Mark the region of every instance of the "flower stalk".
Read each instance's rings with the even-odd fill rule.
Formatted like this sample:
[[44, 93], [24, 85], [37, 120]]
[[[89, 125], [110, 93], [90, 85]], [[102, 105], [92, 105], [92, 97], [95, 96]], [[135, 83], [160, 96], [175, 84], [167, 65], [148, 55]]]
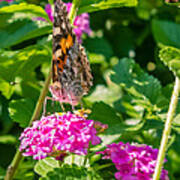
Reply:
[[172, 95], [171, 100], [169, 107], [169, 109], [167, 114], [167, 118], [166, 120], [164, 129], [162, 137], [159, 151], [158, 156], [157, 162], [153, 178], [153, 180], [159, 180], [161, 173], [164, 161], [165, 155], [167, 149], [169, 136], [170, 136], [171, 128], [172, 123], [175, 112], [177, 106], [179, 93], [180, 89], [180, 80], [177, 76], [176, 78], [174, 88]]

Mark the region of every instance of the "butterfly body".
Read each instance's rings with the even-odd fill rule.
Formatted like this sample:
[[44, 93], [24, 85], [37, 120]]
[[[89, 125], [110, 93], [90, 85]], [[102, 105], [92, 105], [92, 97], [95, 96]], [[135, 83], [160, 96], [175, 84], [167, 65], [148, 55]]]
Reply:
[[55, 9], [53, 29], [53, 53], [52, 68], [53, 84], [49, 87], [54, 99], [61, 102], [69, 103], [75, 106], [80, 101], [81, 97], [87, 93], [89, 89], [92, 84], [92, 77], [88, 60], [84, 49], [78, 42], [74, 34], [71, 26], [69, 22], [67, 14], [66, 7], [61, 0], [55, 0]]

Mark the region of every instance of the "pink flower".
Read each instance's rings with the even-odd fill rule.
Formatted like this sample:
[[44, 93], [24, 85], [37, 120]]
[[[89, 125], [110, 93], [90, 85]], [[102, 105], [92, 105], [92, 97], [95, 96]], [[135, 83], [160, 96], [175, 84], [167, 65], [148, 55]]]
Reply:
[[[79, 43], [82, 43], [82, 34], [85, 33], [89, 35], [91, 34], [92, 30], [90, 28], [89, 18], [89, 14], [88, 13], [84, 13], [80, 15], [75, 17], [74, 24], [73, 24], [75, 28], [73, 30], [75, 34], [77, 37]], [[48, 3], [45, 8], [45, 10], [48, 15], [49, 19], [53, 22], [53, 13], [51, 7], [50, 3], [49, 5]], [[65, 3], [67, 10], [68, 14], [69, 13], [71, 9], [72, 3]], [[37, 19], [37, 18], [34, 20], [43, 20], [41, 19]]]
[[[152, 147], [147, 145], [132, 144], [120, 142], [117, 144], [113, 143], [113, 144], [108, 145], [106, 149], [103, 151], [97, 153], [103, 155], [103, 159], [111, 159], [115, 166], [118, 171], [118, 172], [115, 173], [115, 178], [119, 180], [151, 180], [155, 169], [156, 162], [158, 151], [157, 149], [153, 149]], [[163, 169], [162, 172], [161, 176], [161, 180], [169, 180], [168, 175], [168, 171], [167, 171]]]
[[20, 137], [21, 142], [20, 147], [20, 151], [23, 151], [23, 156], [33, 156], [34, 159], [42, 159], [48, 156], [53, 156], [57, 159], [61, 159], [69, 153], [73, 153], [81, 155], [86, 155], [89, 147], [90, 141], [94, 145], [99, 144], [101, 140], [96, 134], [96, 130], [94, 127], [94, 120], [88, 120], [76, 114], [72, 114], [70, 111], [66, 113], [56, 113], [46, 117], [42, 117], [41, 120], [33, 122], [32, 127], [26, 128]]

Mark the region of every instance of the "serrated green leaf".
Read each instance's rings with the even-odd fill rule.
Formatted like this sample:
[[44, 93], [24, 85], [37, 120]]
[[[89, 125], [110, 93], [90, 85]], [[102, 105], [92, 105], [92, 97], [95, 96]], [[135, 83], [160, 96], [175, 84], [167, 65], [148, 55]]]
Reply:
[[134, 62], [134, 60], [126, 58], [122, 59], [121, 59], [119, 63], [114, 67], [114, 74], [111, 75], [111, 77], [112, 81], [119, 85], [121, 85], [128, 89], [131, 93], [137, 97], [144, 99], [144, 98], [148, 98], [152, 103], [156, 103], [159, 96], [161, 92], [161, 85], [159, 81], [155, 78], [154, 77], [149, 75], [142, 70], [139, 66], [139, 65]]
[[180, 77], [180, 50], [176, 48], [168, 46], [163, 47], [159, 52], [159, 56], [160, 58], [164, 63], [164, 64], [168, 66], [171, 71], [177, 76]]
[[33, 4], [22, 3], [18, 4], [14, 4], [10, 6], [7, 6], [0, 8], [0, 14], [3, 13], [1, 14], [8, 13], [15, 13], [19, 12], [24, 13], [29, 13], [35, 15], [37, 17], [41, 17], [48, 21], [49, 21], [48, 15], [47, 14], [44, 9], [40, 6], [35, 5]]
[[51, 157], [48, 157], [44, 159], [37, 162], [34, 168], [35, 172], [40, 175], [45, 177], [47, 174], [49, 172], [54, 171], [52, 170], [59, 167], [59, 165], [58, 161]]
[[82, 166], [87, 167], [91, 166], [89, 165], [89, 161], [88, 159], [85, 166], [84, 164], [85, 156], [73, 154], [70, 155], [69, 154], [66, 158], [65, 156], [64, 163], [67, 164], [71, 165], [72, 163], [77, 165], [78, 166]]
[[50, 158], [48, 158], [41, 160], [36, 164], [34, 169], [36, 173], [43, 177], [41, 179], [45, 180], [56, 179], [62, 179], [81, 180], [85, 180], [89, 179], [96, 180], [101, 180], [101, 178], [98, 174], [83, 167], [75, 165], [75, 164], [72, 165], [64, 164], [60, 167], [59, 168], [59, 163], [55, 159], [48, 157]]
[[137, 0], [88, 0], [84, 1], [81, 1], [80, 6], [78, 13], [80, 14], [84, 12], [91, 12], [107, 9], [112, 8], [125, 7], [129, 7], [136, 6], [138, 2]]
[[152, 27], [153, 35], [155, 39], [158, 43], [161, 43], [168, 46], [173, 46], [179, 48], [180, 48], [180, 24], [175, 23], [171, 21], [161, 20], [154, 19], [152, 22]]
[[34, 109], [35, 104], [34, 103], [31, 99], [22, 99], [20, 100], [12, 100], [9, 105], [9, 111], [10, 115], [13, 120], [14, 121], [18, 123], [19, 123], [20, 126], [24, 128], [28, 126], [30, 120]]

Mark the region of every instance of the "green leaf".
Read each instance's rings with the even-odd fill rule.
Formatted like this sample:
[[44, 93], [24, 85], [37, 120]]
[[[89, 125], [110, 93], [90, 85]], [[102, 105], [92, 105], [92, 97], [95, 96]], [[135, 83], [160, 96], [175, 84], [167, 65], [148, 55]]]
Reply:
[[154, 19], [152, 22], [152, 27], [153, 35], [155, 39], [158, 43], [161, 43], [168, 46], [173, 46], [179, 48], [180, 48], [180, 24], [175, 23], [171, 21], [161, 20]]
[[27, 127], [31, 118], [35, 105], [31, 99], [22, 99], [20, 100], [12, 100], [9, 105], [9, 111], [10, 115], [13, 120], [14, 121], [18, 123], [19, 123], [20, 126], [24, 128]]
[[87, 39], [83, 42], [88, 52], [98, 54], [100, 54], [104, 56], [108, 59], [113, 55], [113, 53], [112, 48], [110, 44], [106, 39], [102, 38], [89, 38]]
[[14, 86], [12, 85], [8, 82], [2, 79], [0, 79], [0, 91], [2, 92], [2, 96], [3, 95], [8, 99], [10, 99], [14, 91]]
[[121, 94], [120, 87], [116, 85], [111, 85], [110, 87], [106, 87], [103, 85], [97, 85], [95, 89], [91, 95], [85, 98], [85, 100], [88, 100], [90, 102], [95, 102], [102, 101], [108, 104], [113, 104], [113, 102], [117, 101], [121, 96]]
[[134, 60], [126, 58], [122, 59], [121, 59], [119, 63], [114, 67], [114, 74], [111, 75], [111, 77], [112, 81], [119, 85], [121, 85], [129, 90], [132, 94], [141, 99], [148, 98], [152, 103], [156, 103], [159, 96], [160, 96], [161, 92], [161, 85], [159, 81], [155, 78], [154, 77], [149, 75], [142, 70], [139, 66], [139, 65], [134, 62]]
[[44, 9], [40, 6], [35, 5], [33, 4], [22, 3], [18, 4], [15, 4], [10, 6], [6, 6], [0, 9], [0, 14], [3, 13], [1, 14], [8, 13], [18, 13], [16, 12], [24, 13], [28, 13], [32, 14], [37, 17], [41, 17], [48, 21], [49, 21], [48, 15], [47, 14]]
[[80, 14], [84, 12], [91, 12], [107, 9], [112, 8], [125, 7], [129, 7], [136, 6], [138, 2], [137, 0], [88, 0], [84, 1], [81, 1], [80, 6], [78, 13]]
[[37, 162], [34, 168], [35, 172], [40, 175], [45, 177], [47, 174], [49, 172], [54, 171], [52, 170], [59, 167], [59, 165], [58, 161], [51, 157], [47, 157], [49, 158], [46, 158]]
[[160, 50], [159, 55], [160, 59], [164, 62], [164, 64], [168, 66], [169, 68], [175, 75], [180, 77], [180, 49], [175, 48], [173, 47], [168, 46], [164, 47]]
[[0, 143], [7, 144], [15, 144], [16, 142], [16, 138], [14, 136], [10, 135], [2, 135], [4, 136], [0, 136]]
[[92, 112], [89, 117], [89, 119], [92, 119], [96, 121], [96, 120], [108, 125], [111, 126], [119, 124], [123, 123], [122, 122], [121, 118], [117, 115], [116, 111], [110, 106], [102, 102], [97, 102], [95, 103], [94, 103], [92, 108]]
[[35, 21], [30, 20], [26, 19], [22, 19], [14, 21], [3, 28], [0, 29], [0, 39], [1, 43], [0, 44], [0, 48], [6, 48], [23, 42], [27, 40], [31, 39], [44, 35], [48, 34], [52, 32], [52, 26], [45, 22]]
[[85, 180], [89, 179], [96, 180], [100, 180], [102, 179], [98, 174], [91, 170], [91, 171], [83, 167], [78, 166], [74, 164], [72, 165], [64, 164], [60, 167], [59, 168], [59, 163], [55, 159], [48, 157], [50, 158], [48, 158], [41, 160], [36, 164], [34, 169], [36, 173], [37, 173], [41, 176], [42, 176], [41, 180], [60, 179], [64, 179], [79, 180]]
[[66, 164], [70, 164], [71, 165], [73, 163], [79, 166], [89, 167], [90, 165], [89, 166], [89, 162], [88, 158], [85, 166], [84, 164], [85, 156], [73, 154], [70, 154], [72, 155], [67, 155], [69, 156], [65, 157], [64, 162]]
[[18, 83], [22, 81], [20, 79], [27, 79], [27, 77], [29, 77], [34, 70], [35, 68], [44, 63], [47, 61], [50, 61], [51, 55], [51, 54], [44, 46], [38, 45], [33, 45], [35, 46], [30, 46], [26, 48], [19, 51], [6, 51], [0, 50], [0, 70], [1, 68], [0, 74], [1, 78], [6, 81], [10, 83], [15, 81], [16, 77], [20, 77], [19, 81]]

